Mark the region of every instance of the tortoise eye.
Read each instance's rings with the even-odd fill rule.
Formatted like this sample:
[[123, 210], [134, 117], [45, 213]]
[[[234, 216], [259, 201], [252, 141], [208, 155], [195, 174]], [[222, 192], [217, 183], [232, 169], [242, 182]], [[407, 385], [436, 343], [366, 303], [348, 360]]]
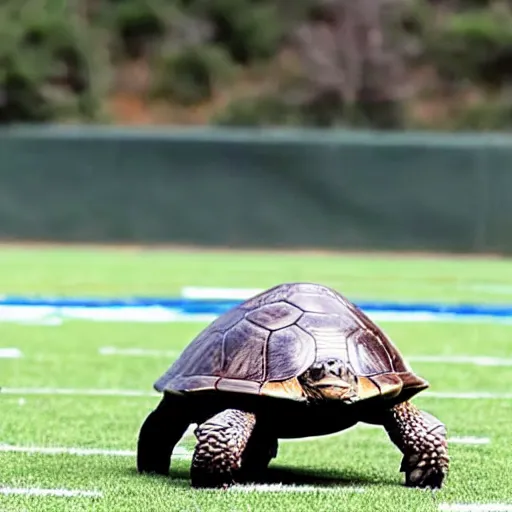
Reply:
[[309, 373], [312, 380], [319, 380], [323, 377], [324, 373], [324, 372], [323, 368], [311, 368]]

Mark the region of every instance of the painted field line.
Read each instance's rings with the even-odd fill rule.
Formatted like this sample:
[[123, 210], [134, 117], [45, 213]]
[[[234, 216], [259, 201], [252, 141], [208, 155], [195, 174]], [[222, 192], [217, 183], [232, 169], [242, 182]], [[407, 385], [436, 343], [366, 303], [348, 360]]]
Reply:
[[490, 444], [491, 440], [487, 437], [462, 436], [463, 437], [449, 437], [448, 440], [449, 443], [465, 445], [485, 445]]
[[17, 348], [0, 348], [0, 359], [10, 359], [21, 358], [23, 355], [21, 351]]
[[[0, 388], [0, 394], [13, 395], [27, 395], [80, 396], [126, 397], [139, 397], [143, 398], [150, 397], [161, 397], [161, 393], [135, 390], [105, 389], [99, 389], [57, 388], [7, 388]], [[426, 391], [417, 396], [420, 398], [424, 397], [442, 399], [459, 399], [470, 400], [489, 399], [512, 400], [512, 393], [471, 392], [440, 392]]]
[[[58, 447], [47, 447], [25, 446], [0, 444], [0, 452], [7, 452], [49, 455], [65, 455], [88, 456], [102, 456], [125, 457], [132, 457], [136, 456], [136, 452], [132, 450], [116, 450], [92, 448]], [[192, 457], [192, 452], [177, 445], [173, 451], [173, 457], [188, 459]]]
[[82, 389], [60, 388], [0, 388], [0, 394], [15, 395], [39, 395], [62, 396], [91, 396], [114, 397], [161, 397], [161, 393], [132, 390], [108, 389]]
[[512, 285], [502, 284], [475, 284], [471, 285], [465, 285], [460, 288], [472, 290], [480, 292], [495, 294], [512, 295]]
[[479, 366], [512, 366], [512, 358], [504, 358], [488, 356], [476, 356], [456, 355], [452, 356], [432, 355], [418, 355], [414, 356], [407, 356], [406, 359], [411, 362], [430, 363], [464, 364], [471, 364]]
[[[479, 445], [486, 445], [491, 442], [490, 438], [486, 437], [460, 436], [448, 437], [448, 442], [452, 444], [456, 444], [472, 446]], [[284, 438], [279, 440], [280, 443], [291, 443], [312, 441], [320, 438], [337, 437], [345, 434], [346, 431], [342, 431], [317, 437], [289, 438]], [[384, 429], [383, 426], [364, 423], [358, 423], [352, 430], [356, 430], [361, 428], [365, 430], [379, 430], [384, 433]], [[388, 438], [383, 438], [383, 441], [387, 442]], [[193, 435], [193, 430], [189, 433]], [[188, 430], [185, 435], [189, 434]]]
[[418, 398], [423, 397], [427, 397], [441, 399], [450, 399], [473, 400], [487, 399], [510, 400], [512, 399], [512, 393], [502, 393], [480, 392], [443, 392], [425, 391], [418, 395]]
[[39, 496], [62, 497], [81, 497], [102, 498], [103, 493], [96, 491], [61, 489], [26, 488], [0, 487], [0, 494], [7, 495], [18, 495]]
[[224, 299], [225, 300], [237, 300], [242, 301], [250, 298], [264, 291], [262, 288], [234, 288], [212, 287], [190, 286], [186, 286], [181, 289], [181, 297], [194, 300], [209, 300], [213, 299], [218, 300]]
[[268, 492], [296, 493], [329, 492], [364, 493], [365, 489], [361, 487], [335, 486], [322, 486], [300, 485], [270, 484], [252, 484], [248, 485], [235, 485], [227, 489], [231, 492]]
[[104, 347], [99, 348], [99, 355], [110, 356], [142, 356], [174, 358], [178, 356], [182, 351], [176, 350], [158, 350], [154, 349], [134, 348], [128, 348]]
[[512, 504], [497, 503], [481, 504], [463, 504], [453, 503], [455, 504], [442, 503], [439, 507], [439, 511], [464, 512], [512, 512]]

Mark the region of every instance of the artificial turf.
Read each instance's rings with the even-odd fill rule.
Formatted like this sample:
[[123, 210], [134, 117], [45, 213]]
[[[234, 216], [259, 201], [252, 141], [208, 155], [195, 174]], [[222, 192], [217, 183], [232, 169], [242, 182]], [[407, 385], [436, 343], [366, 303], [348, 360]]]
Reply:
[[[190, 462], [186, 455], [173, 462], [172, 479], [137, 475], [134, 456], [47, 454], [0, 451], [0, 488], [93, 490], [102, 493], [101, 497], [60, 497], [0, 494], [0, 511], [94, 510], [111, 511], [362, 511], [435, 511], [444, 503], [512, 503], [512, 450], [509, 431], [512, 415], [512, 399], [478, 399], [441, 398], [419, 395], [414, 402], [445, 421], [451, 437], [471, 436], [490, 439], [488, 445], [451, 444], [451, 470], [444, 489], [436, 493], [405, 488], [399, 469], [401, 456], [382, 429], [357, 427], [339, 435], [296, 442], [281, 442], [278, 457], [272, 462], [267, 481], [307, 487], [290, 492], [240, 491], [199, 491], [190, 489], [188, 470]], [[267, 287], [285, 281], [315, 281], [332, 286], [351, 298], [487, 303], [512, 302], [511, 260], [488, 260], [345, 256], [150, 251], [1, 249], [0, 254], [1, 289], [3, 294], [89, 296], [175, 296], [183, 285]], [[100, 347], [139, 348], [179, 352], [205, 324], [195, 323], [148, 324], [72, 322], [57, 326], [18, 325], [0, 323], [0, 347], [18, 347], [24, 355], [19, 359], [0, 359], [0, 385], [13, 393], [0, 393], [0, 444], [21, 447], [54, 447], [134, 451], [140, 424], [159, 398], [151, 395], [153, 382], [172, 362], [173, 356], [100, 355]], [[457, 323], [394, 323], [381, 323], [405, 355], [483, 355], [504, 358], [511, 357], [512, 325]], [[506, 366], [487, 367], [469, 364], [413, 363], [414, 369], [431, 382], [431, 391], [511, 393], [512, 374]], [[142, 391], [149, 396], [76, 396], [51, 394], [51, 389]], [[179, 446], [192, 451], [194, 438], [189, 434]], [[35, 394], [38, 389], [49, 390], [47, 394]]]

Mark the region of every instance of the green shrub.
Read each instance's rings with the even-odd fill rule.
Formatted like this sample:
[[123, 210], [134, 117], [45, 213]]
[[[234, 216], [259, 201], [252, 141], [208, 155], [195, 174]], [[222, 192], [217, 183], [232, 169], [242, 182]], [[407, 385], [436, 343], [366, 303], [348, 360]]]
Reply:
[[512, 98], [510, 93], [501, 95], [496, 98], [489, 98], [475, 105], [468, 106], [460, 110], [457, 114], [453, 115], [449, 128], [456, 131], [461, 130], [488, 131], [499, 131], [512, 129]]
[[102, 2], [101, 7], [91, 21], [95, 24], [103, 26], [110, 35], [114, 46], [122, 57], [136, 58], [146, 55], [148, 48], [153, 42], [158, 41], [165, 35], [167, 28], [167, 20], [174, 9], [166, 0], [107, 0]]
[[394, 129], [403, 126], [404, 120], [402, 106], [396, 102], [384, 102], [373, 104], [365, 104], [343, 105], [338, 98], [328, 94], [311, 102], [288, 102], [285, 95], [276, 93], [235, 100], [211, 120], [213, 124], [233, 126], [299, 126], [303, 125], [321, 127], [333, 127], [337, 126], [382, 129]]
[[287, 125], [301, 125], [300, 111], [296, 106], [287, 104], [281, 95], [271, 94], [263, 94], [265, 95], [234, 100], [222, 111], [217, 114], [212, 120], [212, 124], [228, 126], [238, 126], [255, 127]]
[[[444, 92], [467, 88], [490, 100], [460, 110], [450, 121], [455, 128], [485, 129], [510, 127], [511, 104], [505, 92], [512, 78], [512, 0], [397, 0], [380, 5], [379, 1], [330, 0], [84, 0], [73, 2], [62, 0], [24, 0], [23, 6], [11, 0], [0, 4], [0, 123], [21, 121], [36, 122], [70, 119], [82, 121], [97, 120], [107, 99], [107, 90], [115, 95], [117, 68], [130, 60], [146, 61], [151, 73], [151, 95], [189, 107], [206, 102], [239, 76], [255, 77], [243, 99], [235, 98], [210, 121], [217, 124], [347, 126], [382, 128], [398, 128], [409, 126], [404, 114], [405, 95], [397, 92], [402, 81], [408, 79], [419, 96], [427, 94], [442, 100]], [[381, 33], [386, 40], [381, 50], [343, 38], [358, 26], [361, 34], [366, 32]], [[290, 51], [298, 29], [306, 24], [324, 36], [313, 40], [306, 37], [302, 49]], [[302, 64], [301, 84], [287, 84], [288, 72], [295, 73]], [[426, 83], [419, 83], [414, 72], [420, 67], [431, 79]], [[330, 36], [339, 43], [338, 52], [330, 53]], [[277, 59], [288, 58], [295, 51], [294, 57], [280, 70]], [[407, 68], [404, 79], [392, 73], [403, 65]], [[252, 90], [268, 90], [277, 91], [253, 96]], [[401, 24], [396, 26], [396, 16], [401, 16]], [[281, 52], [286, 43], [288, 52]]]
[[234, 66], [226, 52], [222, 48], [212, 45], [196, 45], [162, 56], [154, 69], [157, 75], [153, 92], [154, 96], [171, 99], [183, 105], [192, 105], [210, 99], [217, 88], [221, 86], [232, 78], [234, 71]]
[[277, 6], [274, 1], [268, 0], [182, 0], [181, 5], [191, 14], [208, 19], [213, 24], [214, 30], [213, 41], [218, 44], [224, 46], [236, 62], [246, 64], [257, 60], [270, 58], [276, 53], [283, 34], [283, 26]]
[[98, 98], [92, 78], [94, 74], [92, 58], [95, 54], [93, 46], [95, 42], [87, 37], [73, 12], [63, 9], [49, 9], [44, 4], [38, 9], [34, 8], [19, 10], [5, 3], [0, 9], [0, 88], [2, 92], [2, 100], [0, 104], [0, 122], [28, 121], [35, 122], [46, 121], [60, 116], [71, 117], [76, 116], [86, 119], [93, 119], [98, 111]]
[[496, 86], [500, 86], [512, 76], [512, 15], [510, 11], [498, 12], [491, 10], [472, 10], [450, 15], [437, 30], [432, 30], [427, 37], [426, 44], [426, 54], [436, 67], [442, 78], [451, 81], [470, 81], [475, 84], [484, 84]]

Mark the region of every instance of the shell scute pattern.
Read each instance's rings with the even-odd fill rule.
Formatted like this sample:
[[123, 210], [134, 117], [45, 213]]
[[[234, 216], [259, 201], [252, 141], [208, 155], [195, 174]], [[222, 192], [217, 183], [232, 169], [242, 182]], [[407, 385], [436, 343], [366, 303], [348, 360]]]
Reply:
[[223, 339], [227, 331], [239, 323], [244, 318], [244, 312], [236, 308], [227, 312], [219, 317], [200, 333], [184, 351], [182, 355], [175, 363], [172, 368], [174, 373], [186, 376], [191, 375], [220, 375], [220, 371], [223, 366], [224, 353], [223, 346]]
[[[390, 368], [384, 371], [405, 372], [411, 372], [412, 370], [400, 354], [397, 348], [388, 336], [371, 321], [361, 310], [361, 309], [341, 295], [339, 295], [340, 299], [352, 314], [351, 316], [368, 332], [365, 339], [369, 342], [365, 346], [364, 352], [372, 351], [376, 350], [376, 342], [384, 348], [384, 350], [391, 360]], [[358, 349], [363, 353], [363, 348]], [[377, 356], [372, 359], [377, 359]]]
[[166, 386], [170, 380], [178, 376], [181, 378], [195, 376], [212, 376], [219, 375], [219, 370], [222, 366], [223, 357], [222, 350], [222, 341], [224, 336], [224, 332], [214, 331], [212, 332], [208, 329], [200, 334], [189, 346], [187, 346], [181, 355], [166, 372], [155, 384], [155, 388], [159, 391]]
[[154, 384], [154, 388], [160, 392], [167, 388], [183, 388], [182, 382], [196, 382], [201, 381], [192, 377], [209, 376], [220, 376], [224, 358], [223, 341], [225, 331], [238, 323], [244, 316], [244, 312], [238, 308], [234, 308], [214, 320], [211, 324], [198, 334], [196, 338], [186, 347], [180, 356]]
[[246, 318], [255, 324], [272, 331], [287, 327], [297, 322], [298, 319], [303, 315], [303, 311], [289, 303], [282, 301], [281, 301], [270, 304], [266, 304], [261, 306], [246, 314]]
[[287, 380], [300, 374], [307, 370], [315, 360], [315, 338], [302, 329], [295, 325], [293, 325], [273, 332], [270, 336], [267, 351], [267, 371], [266, 380], [275, 381]]
[[388, 352], [385, 346], [373, 332], [360, 329], [347, 339], [349, 359], [353, 367], [357, 373], [363, 376], [369, 376], [393, 371], [393, 365]]
[[251, 311], [265, 305], [275, 303], [281, 301], [285, 301], [290, 294], [290, 285], [282, 284], [262, 292], [247, 300], [238, 306], [241, 309], [247, 311]]
[[308, 283], [293, 283], [276, 286], [248, 300], [218, 318], [192, 341], [175, 363], [157, 383], [162, 388], [174, 389], [175, 385], [199, 376], [204, 378], [198, 380], [208, 387], [217, 378], [252, 382], [251, 386], [269, 381], [284, 381], [300, 375], [310, 367], [316, 359], [339, 357], [358, 374], [367, 376], [396, 371], [410, 371], [398, 351], [387, 337], [362, 311], [341, 295], [325, 286]]
[[[336, 357], [348, 364], [348, 357], [346, 340], [343, 322], [343, 317], [337, 313], [315, 313], [307, 312], [298, 320], [297, 325], [312, 336], [315, 340], [316, 344], [316, 360], [331, 358]], [[357, 328], [357, 324], [353, 327]]]
[[223, 353], [222, 376], [239, 379], [249, 380], [263, 382], [265, 370], [264, 365], [266, 359], [265, 354], [267, 340], [270, 334], [268, 330], [258, 326], [244, 319], [242, 320], [225, 332], [222, 342], [223, 346]]
[[313, 293], [307, 293], [295, 292], [286, 300], [290, 303], [306, 312], [319, 313], [332, 313], [332, 312], [340, 309], [340, 302], [334, 297], [327, 294]]

